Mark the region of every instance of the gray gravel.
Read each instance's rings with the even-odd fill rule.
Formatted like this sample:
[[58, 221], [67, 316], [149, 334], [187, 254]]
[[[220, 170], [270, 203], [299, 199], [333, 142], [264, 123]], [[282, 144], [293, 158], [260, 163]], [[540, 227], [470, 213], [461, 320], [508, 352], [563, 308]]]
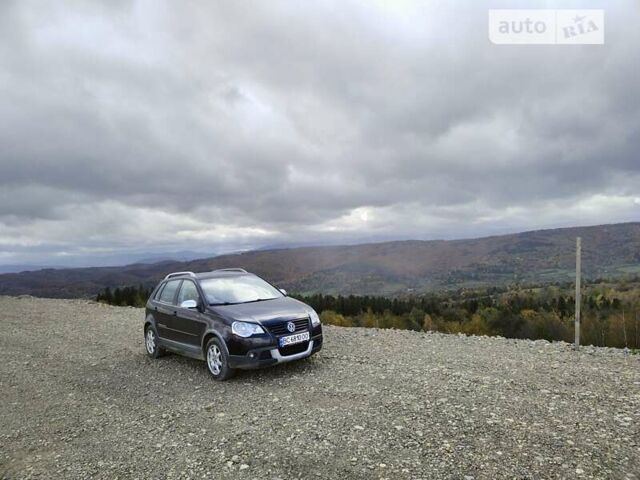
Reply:
[[640, 356], [609, 349], [585, 348], [577, 354], [566, 344], [405, 332], [325, 327], [325, 350], [311, 359], [255, 372], [243, 372], [226, 384], [210, 381], [204, 363], [172, 355], [153, 361], [144, 354], [141, 327], [143, 310], [107, 306], [85, 301], [0, 297], [0, 478], [341, 478], [346, 479], [409, 478], [593, 478], [640, 479]]

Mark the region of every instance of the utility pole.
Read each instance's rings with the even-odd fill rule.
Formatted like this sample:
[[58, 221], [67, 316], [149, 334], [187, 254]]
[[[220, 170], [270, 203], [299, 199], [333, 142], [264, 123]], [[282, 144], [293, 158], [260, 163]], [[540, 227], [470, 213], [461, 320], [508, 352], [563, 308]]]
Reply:
[[575, 295], [575, 340], [574, 349], [578, 351], [580, 344], [580, 328], [581, 314], [580, 310], [581, 304], [581, 237], [577, 237], [576, 242], [576, 272]]

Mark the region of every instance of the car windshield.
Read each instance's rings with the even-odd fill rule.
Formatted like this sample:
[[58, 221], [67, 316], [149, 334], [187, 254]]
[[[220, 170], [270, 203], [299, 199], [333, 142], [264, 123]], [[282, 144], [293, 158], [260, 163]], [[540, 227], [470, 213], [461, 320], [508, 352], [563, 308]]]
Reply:
[[240, 276], [202, 279], [200, 283], [209, 303], [213, 305], [235, 304], [268, 300], [278, 298], [283, 296], [281, 292], [263, 280], [255, 276], [249, 275], [244, 275]]

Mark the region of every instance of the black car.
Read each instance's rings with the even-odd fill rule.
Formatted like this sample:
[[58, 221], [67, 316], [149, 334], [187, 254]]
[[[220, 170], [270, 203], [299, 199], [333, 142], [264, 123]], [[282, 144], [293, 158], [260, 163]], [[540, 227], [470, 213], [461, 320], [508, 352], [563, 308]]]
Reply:
[[239, 268], [228, 268], [205, 273], [179, 272], [168, 274], [153, 291], [146, 305], [146, 315], [144, 329], [146, 351], [154, 359], [167, 350], [206, 361], [210, 373], [216, 380], [224, 380], [233, 375], [235, 369], [258, 368], [309, 357], [321, 349], [323, 340], [321, 323], [317, 313], [306, 304], [290, 297], [264, 280]]

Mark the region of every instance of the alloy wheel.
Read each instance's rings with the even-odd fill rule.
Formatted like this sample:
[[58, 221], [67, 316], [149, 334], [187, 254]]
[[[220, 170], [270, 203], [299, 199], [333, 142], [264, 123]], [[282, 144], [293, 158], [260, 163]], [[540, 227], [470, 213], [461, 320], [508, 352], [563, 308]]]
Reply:
[[209, 348], [207, 354], [207, 363], [210, 370], [213, 375], [219, 375], [221, 371], [222, 367], [222, 353], [220, 349], [217, 344], [212, 344]]
[[156, 348], [156, 341], [155, 334], [152, 328], [148, 328], [147, 331], [145, 339], [145, 343], [147, 351], [152, 356]]

